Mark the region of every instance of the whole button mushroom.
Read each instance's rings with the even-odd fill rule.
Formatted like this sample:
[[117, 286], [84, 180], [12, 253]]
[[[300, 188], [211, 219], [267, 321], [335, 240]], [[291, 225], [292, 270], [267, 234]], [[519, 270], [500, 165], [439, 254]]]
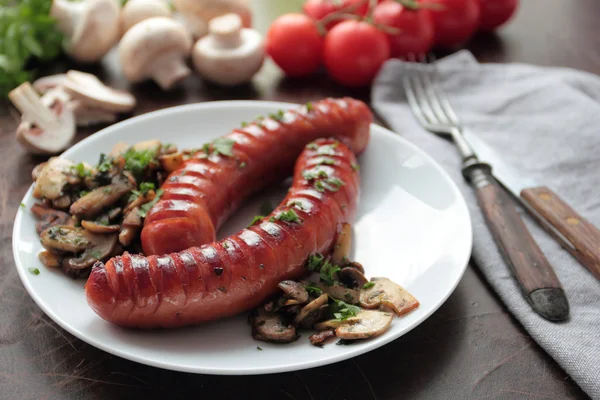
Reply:
[[252, 14], [247, 0], [173, 0], [174, 7], [181, 15], [186, 24], [196, 39], [201, 37], [207, 34], [208, 30], [209, 21], [216, 17], [231, 13], [237, 14], [241, 17], [244, 27], [249, 28], [252, 26]]
[[242, 21], [239, 15], [231, 13], [211, 20], [209, 26], [209, 35], [199, 40], [195, 45], [192, 52], [193, 63], [197, 71], [205, 78], [221, 85], [232, 86], [248, 82], [262, 66], [264, 59], [264, 45], [262, 37], [257, 31], [242, 27]]
[[154, 17], [171, 17], [171, 11], [165, 0], [129, 0], [124, 6], [121, 11], [120, 23], [121, 27], [121, 34], [123, 34], [136, 24], [144, 20]]
[[190, 53], [193, 44], [191, 36], [182, 23], [169, 18], [161, 17], [154, 17], [145, 20], [135, 25], [125, 33], [119, 45], [119, 55], [123, 73], [130, 82], [140, 82], [151, 78], [164, 90], [168, 90], [191, 73], [185, 62]]
[[64, 34], [65, 38], [63, 45], [65, 52], [77, 61], [91, 63], [99, 61], [116, 43], [119, 37], [119, 21], [120, 7], [116, 0], [86, 0], [79, 2], [72, 2], [65, 0], [53, 0], [50, 12], [50, 16], [56, 19], [58, 30]]

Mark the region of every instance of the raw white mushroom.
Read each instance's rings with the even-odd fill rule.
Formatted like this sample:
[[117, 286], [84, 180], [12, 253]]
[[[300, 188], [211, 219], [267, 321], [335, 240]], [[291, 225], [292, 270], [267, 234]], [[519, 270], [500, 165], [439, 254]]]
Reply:
[[49, 15], [57, 20], [57, 27], [65, 36], [63, 47], [66, 53], [76, 60], [91, 63], [99, 61], [116, 43], [119, 37], [119, 21], [120, 7], [116, 0], [86, 0], [79, 2], [73, 2], [66, 0], [54, 0]]
[[263, 64], [265, 50], [262, 37], [259, 32], [252, 29], [242, 28], [242, 20], [238, 14], [227, 14], [210, 20], [209, 35], [202, 38], [195, 44], [192, 53], [193, 62], [196, 69], [204, 78], [222, 85], [231, 86], [248, 82], [256, 74]]
[[140, 22], [149, 18], [156, 17], [171, 17], [171, 9], [164, 0], [129, 0], [121, 10], [120, 23], [121, 35], [128, 31], [131, 27]]
[[39, 93], [43, 94], [50, 90], [54, 88], [62, 85], [67, 79], [67, 74], [57, 74], [55, 75], [51, 75], [39, 78], [32, 83], [33, 88]]
[[125, 113], [130, 111], [136, 106], [136, 99], [131, 93], [114, 89], [105, 85], [94, 75], [74, 70], [71, 70], [66, 73], [68, 79], [63, 84], [66, 91], [70, 94], [73, 99], [82, 101], [88, 108], [104, 110], [116, 113], [121, 112]]
[[249, 28], [252, 26], [252, 14], [247, 0], [174, 0], [173, 3], [176, 9], [182, 16], [188, 28], [196, 39], [206, 35], [208, 31], [209, 21], [216, 17], [230, 13], [238, 14], [241, 18], [244, 27]]
[[119, 55], [124, 75], [131, 82], [140, 82], [147, 79], [154, 79], [163, 90], [169, 89], [179, 81], [188, 76], [191, 72], [185, 63], [185, 60], [189, 54], [193, 43], [189, 33], [181, 23], [169, 18], [161, 17], [154, 17], [145, 20], [133, 26], [123, 37], [119, 45]]
[[75, 117], [70, 105], [57, 93], [49, 105], [44, 104], [29, 82], [25, 82], [10, 92], [9, 97], [13, 104], [18, 108], [22, 115], [22, 123], [17, 127], [16, 137], [19, 142], [33, 154], [55, 154], [67, 148], [75, 136]]

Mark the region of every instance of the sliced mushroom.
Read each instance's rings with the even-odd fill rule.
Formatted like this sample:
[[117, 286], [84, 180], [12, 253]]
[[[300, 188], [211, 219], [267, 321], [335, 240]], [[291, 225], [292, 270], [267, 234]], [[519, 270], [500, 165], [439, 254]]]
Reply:
[[359, 263], [355, 261], [353, 261], [344, 265], [344, 267], [352, 268], [356, 269], [364, 275], [365, 274], [365, 270], [363, 266]]
[[280, 311], [286, 314], [293, 315], [295, 315], [294, 316], [298, 314], [302, 308], [302, 305], [300, 304], [296, 304], [292, 305], [287, 305], [281, 308]]
[[288, 299], [284, 304], [285, 308], [286, 307], [294, 305], [299, 305], [304, 303], [294, 299]]
[[51, 75], [39, 78], [32, 83], [33, 88], [38, 92], [43, 94], [52, 89], [61, 86], [67, 79], [66, 74], [57, 74], [55, 75]]
[[115, 113], [122, 112], [129, 112], [136, 106], [136, 98], [130, 93], [125, 91], [117, 90], [105, 85], [95, 75], [73, 70], [67, 72], [68, 79], [63, 85], [65, 89], [73, 99], [78, 100], [85, 104], [88, 108], [102, 110]]
[[119, 242], [124, 246], [130, 245], [137, 235], [142, 225], [142, 220], [139, 214], [139, 207], [135, 207], [128, 213], [127, 213], [123, 221], [123, 226], [119, 234]]
[[36, 230], [39, 234], [43, 231], [54, 226], [63, 225], [70, 225], [71, 219], [70, 215], [65, 212], [53, 209], [49, 207], [45, 206], [41, 204], [34, 204], [30, 210], [39, 221], [36, 224]]
[[68, 183], [68, 175], [75, 165], [73, 162], [62, 158], [52, 157], [48, 161], [37, 177], [33, 193], [34, 198], [46, 198], [52, 200], [59, 198], [63, 193], [64, 188]]
[[42, 245], [49, 250], [54, 250], [75, 253], [82, 251], [88, 248], [91, 244], [88, 238], [86, 237], [84, 229], [65, 225], [60, 225], [58, 226], [54, 226], [43, 231], [40, 235]]
[[115, 122], [117, 119], [117, 113], [96, 108], [91, 107], [81, 100], [72, 100], [70, 104], [72, 105], [76, 118], [76, 123], [78, 127], [87, 127], [99, 124], [103, 124]]
[[48, 162], [42, 162], [34, 167], [32, 171], [32, 180], [35, 182], [38, 178], [43, 169], [46, 167]]
[[70, 213], [83, 218], [91, 219], [98, 215], [104, 208], [109, 207], [116, 203], [122, 196], [136, 188], [129, 180], [122, 176], [115, 179], [113, 179], [113, 183], [93, 190], [73, 203], [70, 208]]
[[348, 287], [361, 290], [368, 281], [367, 278], [359, 271], [357, 269], [349, 267], [344, 267], [339, 273], [340, 280]]
[[47, 267], [53, 268], [57, 268], [61, 266], [61, 257], [58, 255], [49, 251], [46, 250], [41, 252], [38, 255], [39, 260]]
[[286, 280], [279, 283], [278, 286], [285, 294], [286, 297], [292, 299], [296, 300], [300, 303], [305, 303], [308, 301], [309, 297], [308, 293], [302, 284], [295, 281], [290, 280]]
[[328, 339], [336, 337], [335, 332], [335, 330], [331, 329], [329, 329], [309, 336], [309, 340], [311, 344], [318, 347], [322, 347], [324, 344]]
[[162, 144], [159, 140], [155, 139], [151, 139], [153, 140], [149, 140], [138, 142], [132, 146], [133, 150], [138, 151], [152, 150], [158, 153], [162, 146]]
[[296, 332], [296, 328], [292, 325], [286, 324], [281, 315], [276, 313], [266, 311], [261, 307], [253, 311], [250, 318], [250, 322], [252, 326], [252, 334], [255, 339], [269, 342], [284, 343], [288, 343], [296, 340], [298, 336]]
[[163, 168], [166, 172], [170, 173], [180, 168], [184, 161], [183, 154], [179, 152], [174, 153], [166, 154], [160, 156], [159, 159]]
[[107, 212], [106, 216], [107, 216], [109, 221], [111, 221], [115, 219], [120, 215], [122, 210], [120, 207], [116, 207]]
[[301, 327], [311, 328], [324, 314], [325, 310], [327, 306], [328, 298], [328, 294], [323, 294], [305, 306], [304, 306], [297, 315], [294, 320], [294, 324]]
[[128, 144], [124, 142], [120, 141], [115, 144], [112, 148], [108, 156], [112, 158], [115, 158], [125, 153], [131, 146]]
[[365, 339], [375, 337], [381, 335], [390, 328], [393, 318], [393, 314], [374, 310], [365, 310], [358, 313], [356, 317], [359, 321], [352, 324], [341, 324], [336, 330], [336, 336], [342, 339], [352, 340], [359, 339]]
[[95, 221], [83, 220], [81, 224], [83, 228], [92, 233], [101, 234], [115, 233], [120, 231], [121, 228], [120, 225], [104, 225], [96, 223]]
[[321, 331], [326, 330], [335, 329], [344, 324], [351, 325], [359, 322], [359, 318], [353, 316], [343, 320], [341, 319], [332, 319], [320, 322], [314, 325], [314, 329]]
[[342, 265], [346, 264], [349, 258], [351, 250], [352, 242], [352, 229], [351, 225], [347, 223], [342, 223], [337, 233], [336, 238], [334, 244], [334, 249], [331, 258], [331, 262], [336, 265]]
[[115, 234], [105, 235], [92, 234], [88, 232], [86, 235], [89, 241], [88, 248], [83, 251], [80, 255], [75, 257], [65, 258], [62, 263], [63, 272], [64, 271], [72, 277], [79, 277], [80, 275], [79, 271], [90, 267], [97, 261], [105, 259], [114, 253], [115, 246], [117, 245], [117, 235]]
[[64, 209], [68, 208], [71, 204], [71, 199], [69, 195], [63, 195], [51, 201], [54, 207], [60, 209]]
[[407, 313], [419, 306], [419, 302], [407, 291], [399, 285], [386, 278], [375, 277], [370, 280], [375, 285], [367, 289], [362, 289], [360, 296], [360, 303], [362, 307], [371, 309], [376, 308], [382, 305], [390, 308], [399, 316]]
[[126, 215], [130, 214], [133, 209], [141, 207], [144, 204], [149, 202], [153, 200], [156, 194], [155, 191], [151, 190], [143, 196], [139, 196], [134, 199], [134, 200], [127, 204], [124, 210], [124, 212]]
[[353, 304], [357, 304], [359, 301], [360, 294], [359, 290], [351, 288], [346, 287], [340, 284], [334, 284], [329, 286], [320, 282], [316, 284], [321, 290], [329, 295], [329, 296], [339, 300], [342, 300], [347, 303]]

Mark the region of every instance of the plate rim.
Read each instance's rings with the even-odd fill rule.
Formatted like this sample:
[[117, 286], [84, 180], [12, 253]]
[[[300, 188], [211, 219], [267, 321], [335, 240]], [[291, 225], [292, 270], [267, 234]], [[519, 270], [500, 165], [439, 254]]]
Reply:
[[[18, 256], [17, 233], [21, 228], [23, 220], [19, 209], [14, 220], [12, 234], [12, 243], [13, 257], [20, 280], [31, 298], [49, 318], [63, 329], [84, 342], [110, 354], [145, 365], [173, 371], [212, 375], [258, 375], [289, 372], [324, 366], [353, 358], [385, 346], [410, 332], [425, 321], [445, 303], [463, 278], [471, 256], [473, 243], [473, 232], [472, 221], [466, 201], [459, 188], [446, 171], [428, 154], [418, 146], [393, 131], [375, 123], [371, 123], [370, 129], [375, 129], [408, 147], [431, 163], [450, 186], [466, 216], [467, 242], [458, 263], [462, 269], [440, 300], [431, 310], [396, 333], [383, 338], [380, 342], [369, 342], [348, 352], [335, 355], [324, 360], [309, 361], [299, 364], [254, 368], [224, 368], [187, 366], [141, 356], [113, 348], [101, 341], [92, 339], [57, 316], [35, 292], [25, 275], [26, 271]], [[200, 109], [208, 109], [217, 107], [262, 107], [287, 108], [296, 107], [300, 103], [254, 100], [224, 100], [187, 104], [169, 107], [138, 115], [108, 126], [90, 135], [63, 152], [58, 157], [64, 157], [102, 136], [109, 135], [111, 131], [125, 128], [140, 121], [177, 113]], [[30, 196], [33, 188], [33, 183], [23, 197], [22, 202]]]

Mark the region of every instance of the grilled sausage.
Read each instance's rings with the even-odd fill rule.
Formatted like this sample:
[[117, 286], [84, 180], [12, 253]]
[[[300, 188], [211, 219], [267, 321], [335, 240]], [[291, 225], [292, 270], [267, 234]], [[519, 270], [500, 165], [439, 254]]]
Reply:
[[216, 239], [215, 232], [233, 211], [251, 194], [290, 175], [295, 161], [306, 144], [320, 137], [335, 137], [347, 145], [356, 155], [364, 151], [369, 139], [369, 126], [373, 116], [365, 103], [349, 98], [337, 99], [327, 99], [297, 109], [279, 113], [235, 130], [198, 153], [178, 170], [174, 171], [162, 186], [164, 192], [161, 198], [151, 209], [147, 215], [141, 235], [143, 250], [146, 255], [170, 253], [212, 242]]
[[234, 235], [220, 241], [162, 256], [147, 256], [126, 254], [110, 259], [105, 265], [99, 262], [94, 266], [85, 287], [87, 300], [92, 309], [105, 320], [126, 327], [150, 328], [157, 327], [170, 328], [200, 323], [230, 316], [254, 308], [278, 291], [278, 283], [284, 280], [300, 278], [306, 271], [304, 263], [311, 254], [331, 252], [338, 224], [354, 219], [359, 193], [359, 179], [354, 153], [336, 139], [320, 139], [306, 147], [295, 165], [293, 184], [286, 197], [271, 215]]

